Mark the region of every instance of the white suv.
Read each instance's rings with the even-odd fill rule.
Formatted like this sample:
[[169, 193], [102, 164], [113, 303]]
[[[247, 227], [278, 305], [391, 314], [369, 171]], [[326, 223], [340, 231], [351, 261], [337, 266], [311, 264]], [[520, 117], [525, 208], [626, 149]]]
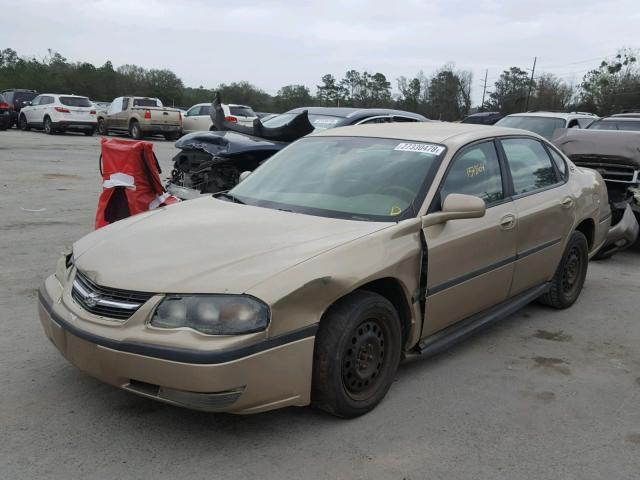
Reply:
[[509, 115], [496, 122], [494, 126], [517, 128], [531, 131], [551, 140], [556, 129], [563, 128], [585, 128], [599, 118], [595, 114], [583, 112], [575, 112], [565, 113], [541, 111], [532, 112], [518, 113]]
[[[199, 131], [215, 130], [211, 116], [211, 103], [202, 103], [192, 106], [183, 116], [183, 133], [189, 133]], [[234, 104], [221, 104], [227, 121], [251, 127], [257, 116], [250, 106]]]
[[36, 97], [26, 106], [21, 109], [18, 125], [24, 132], [33, 128], [43, 129], [48, 134], [53, 134], [57, 132], [74, 131], [80, 131], [89, 136], [94, 135], [97, 125], [96, 108], [92, 102], [86, 97], [74, 95], [54, 94], [41, 94]]

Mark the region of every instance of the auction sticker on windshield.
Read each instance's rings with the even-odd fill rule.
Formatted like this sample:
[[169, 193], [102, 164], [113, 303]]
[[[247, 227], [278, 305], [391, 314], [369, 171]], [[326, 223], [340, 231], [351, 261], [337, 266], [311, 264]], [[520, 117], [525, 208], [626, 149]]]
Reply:
[[435, 145], [431, 144], [413, 143], [400, 143], [393, 149], [396, 151], [408, 151], [424, 153], [428, 153], [436, 155], [440, 155], [446, 148], [443, 146]]

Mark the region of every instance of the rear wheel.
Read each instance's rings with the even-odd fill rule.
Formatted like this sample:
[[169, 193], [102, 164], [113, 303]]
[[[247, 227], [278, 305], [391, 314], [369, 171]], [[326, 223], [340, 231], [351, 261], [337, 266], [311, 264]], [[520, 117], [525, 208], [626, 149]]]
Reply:
[[393, 305], [385, 298], [375, 293], [363, 291], [357, 291], [338, 301], [329, 309], [322, 321], [315, 342], [313, 372], [312, 401], [313, 405], [334, 415], [347, 418], [359, 416], [371, 410], [382, 400], [392, 383], [399, 363], [401, 350], [401, 329], [399, 317]]
[[96, 130], [95, 128], [90, 128], [92, 129], [84, 130], [84, 135], [88, 136], [92, 136], [94, 135]]
[[571, 236], [557, 270], [551, 282], [551, 287], [549, 291], [539, 299], [542, 303], [558, 309], [568, 308], [576, 301], [580, 294], [586, 277], [588, 262], [588, 244], [586, 238], [583, 233], [576, 231]]
[[143, 135], [142, 136], [142, 131], [139, 124], [136, 120], [133, 120], [130, 124], [129, 132], [131, 137], [138, 140], [142, 139]]
[[29, 131], [30, 129], [30, 127], [28, 123], [25, 115], [21, 115], [19, 118], [18, 124], [20, 129], [23, 131]]
[[178, 132], [174, 132], [165, 134], [164, 135], [165, 140], [169, 141], [173, 141], [177, 140], [180, 136]]
[[48, 116], [44, 118], [44, 132], [49, 135], [51, 135], [55, 133], [55, 128], [54, 130], [53, 124], [50, 118]]

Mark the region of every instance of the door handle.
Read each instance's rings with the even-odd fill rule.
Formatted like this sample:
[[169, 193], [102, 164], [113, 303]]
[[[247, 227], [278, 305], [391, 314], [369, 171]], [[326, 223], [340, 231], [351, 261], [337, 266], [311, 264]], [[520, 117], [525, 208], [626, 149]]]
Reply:
[[501, 229], [506, 230], [510, 229], [514, 227], [516, 223], [516, 219], [515, 215], [511, 214], [507, 214], [500, 219], [500, 223], [499, 224]]
[[561, 202], [562, 207], [565, 208], [569, 208], [573, 207], [574, 203], [574, 201], [572, 198], [568, 197]]

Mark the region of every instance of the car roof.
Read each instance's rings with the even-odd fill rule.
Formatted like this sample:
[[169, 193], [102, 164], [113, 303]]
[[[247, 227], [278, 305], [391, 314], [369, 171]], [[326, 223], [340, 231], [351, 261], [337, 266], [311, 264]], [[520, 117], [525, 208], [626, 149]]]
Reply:
[[532, 137], [544, 140], [541, 136], [526, 130], [485, 125], [443, 122], [425, 122], [403, 123], [389, 123], [349, 126], [319, 131], [311, 134], [310, 136], [349, 136], [383, 138], [443, 144], [456, 148], [473, 141], [500, 136], [514, 135]]
[[608, 117], [605, 117], [601, 119], [603, 120], [636, 120], [640, 118], [640, 113], [621, 113], [619, 114], [615, 114]]
[[479, 117], [490, 116], [501, 115], [500, 112], [477, 112], [467, 116], [466, 118], [473, 117]]
[[333, 116], [337, 117], [348, 118], [366, 117], [380, 115], [400, 115], [418, 119], [427, 119], [421, 115], [406, 111], [392, 109], [378, 108], [365, 108], [339, 107], [300, 107], [290, 110], [284, 113], [300, 113], [306, 110], [309, 114]]
[[594, 119], [599, 118], [594, 114], [586, 112], [562, 112], [540, 111], [533, 111], [531, 112], [524, 112], [507, 115], [507, 117], [519, 117], [523, 116], [528, 117], [536, 117], [559, 118], [566, 119], [575, 117], [594, 118]]
[[73, 94], [55, 93], [40, 93], [39, 96], [56, 96], [61, 97], [59, 96], [71, 97], [88, 98], [88, 97], [80, 95]]

